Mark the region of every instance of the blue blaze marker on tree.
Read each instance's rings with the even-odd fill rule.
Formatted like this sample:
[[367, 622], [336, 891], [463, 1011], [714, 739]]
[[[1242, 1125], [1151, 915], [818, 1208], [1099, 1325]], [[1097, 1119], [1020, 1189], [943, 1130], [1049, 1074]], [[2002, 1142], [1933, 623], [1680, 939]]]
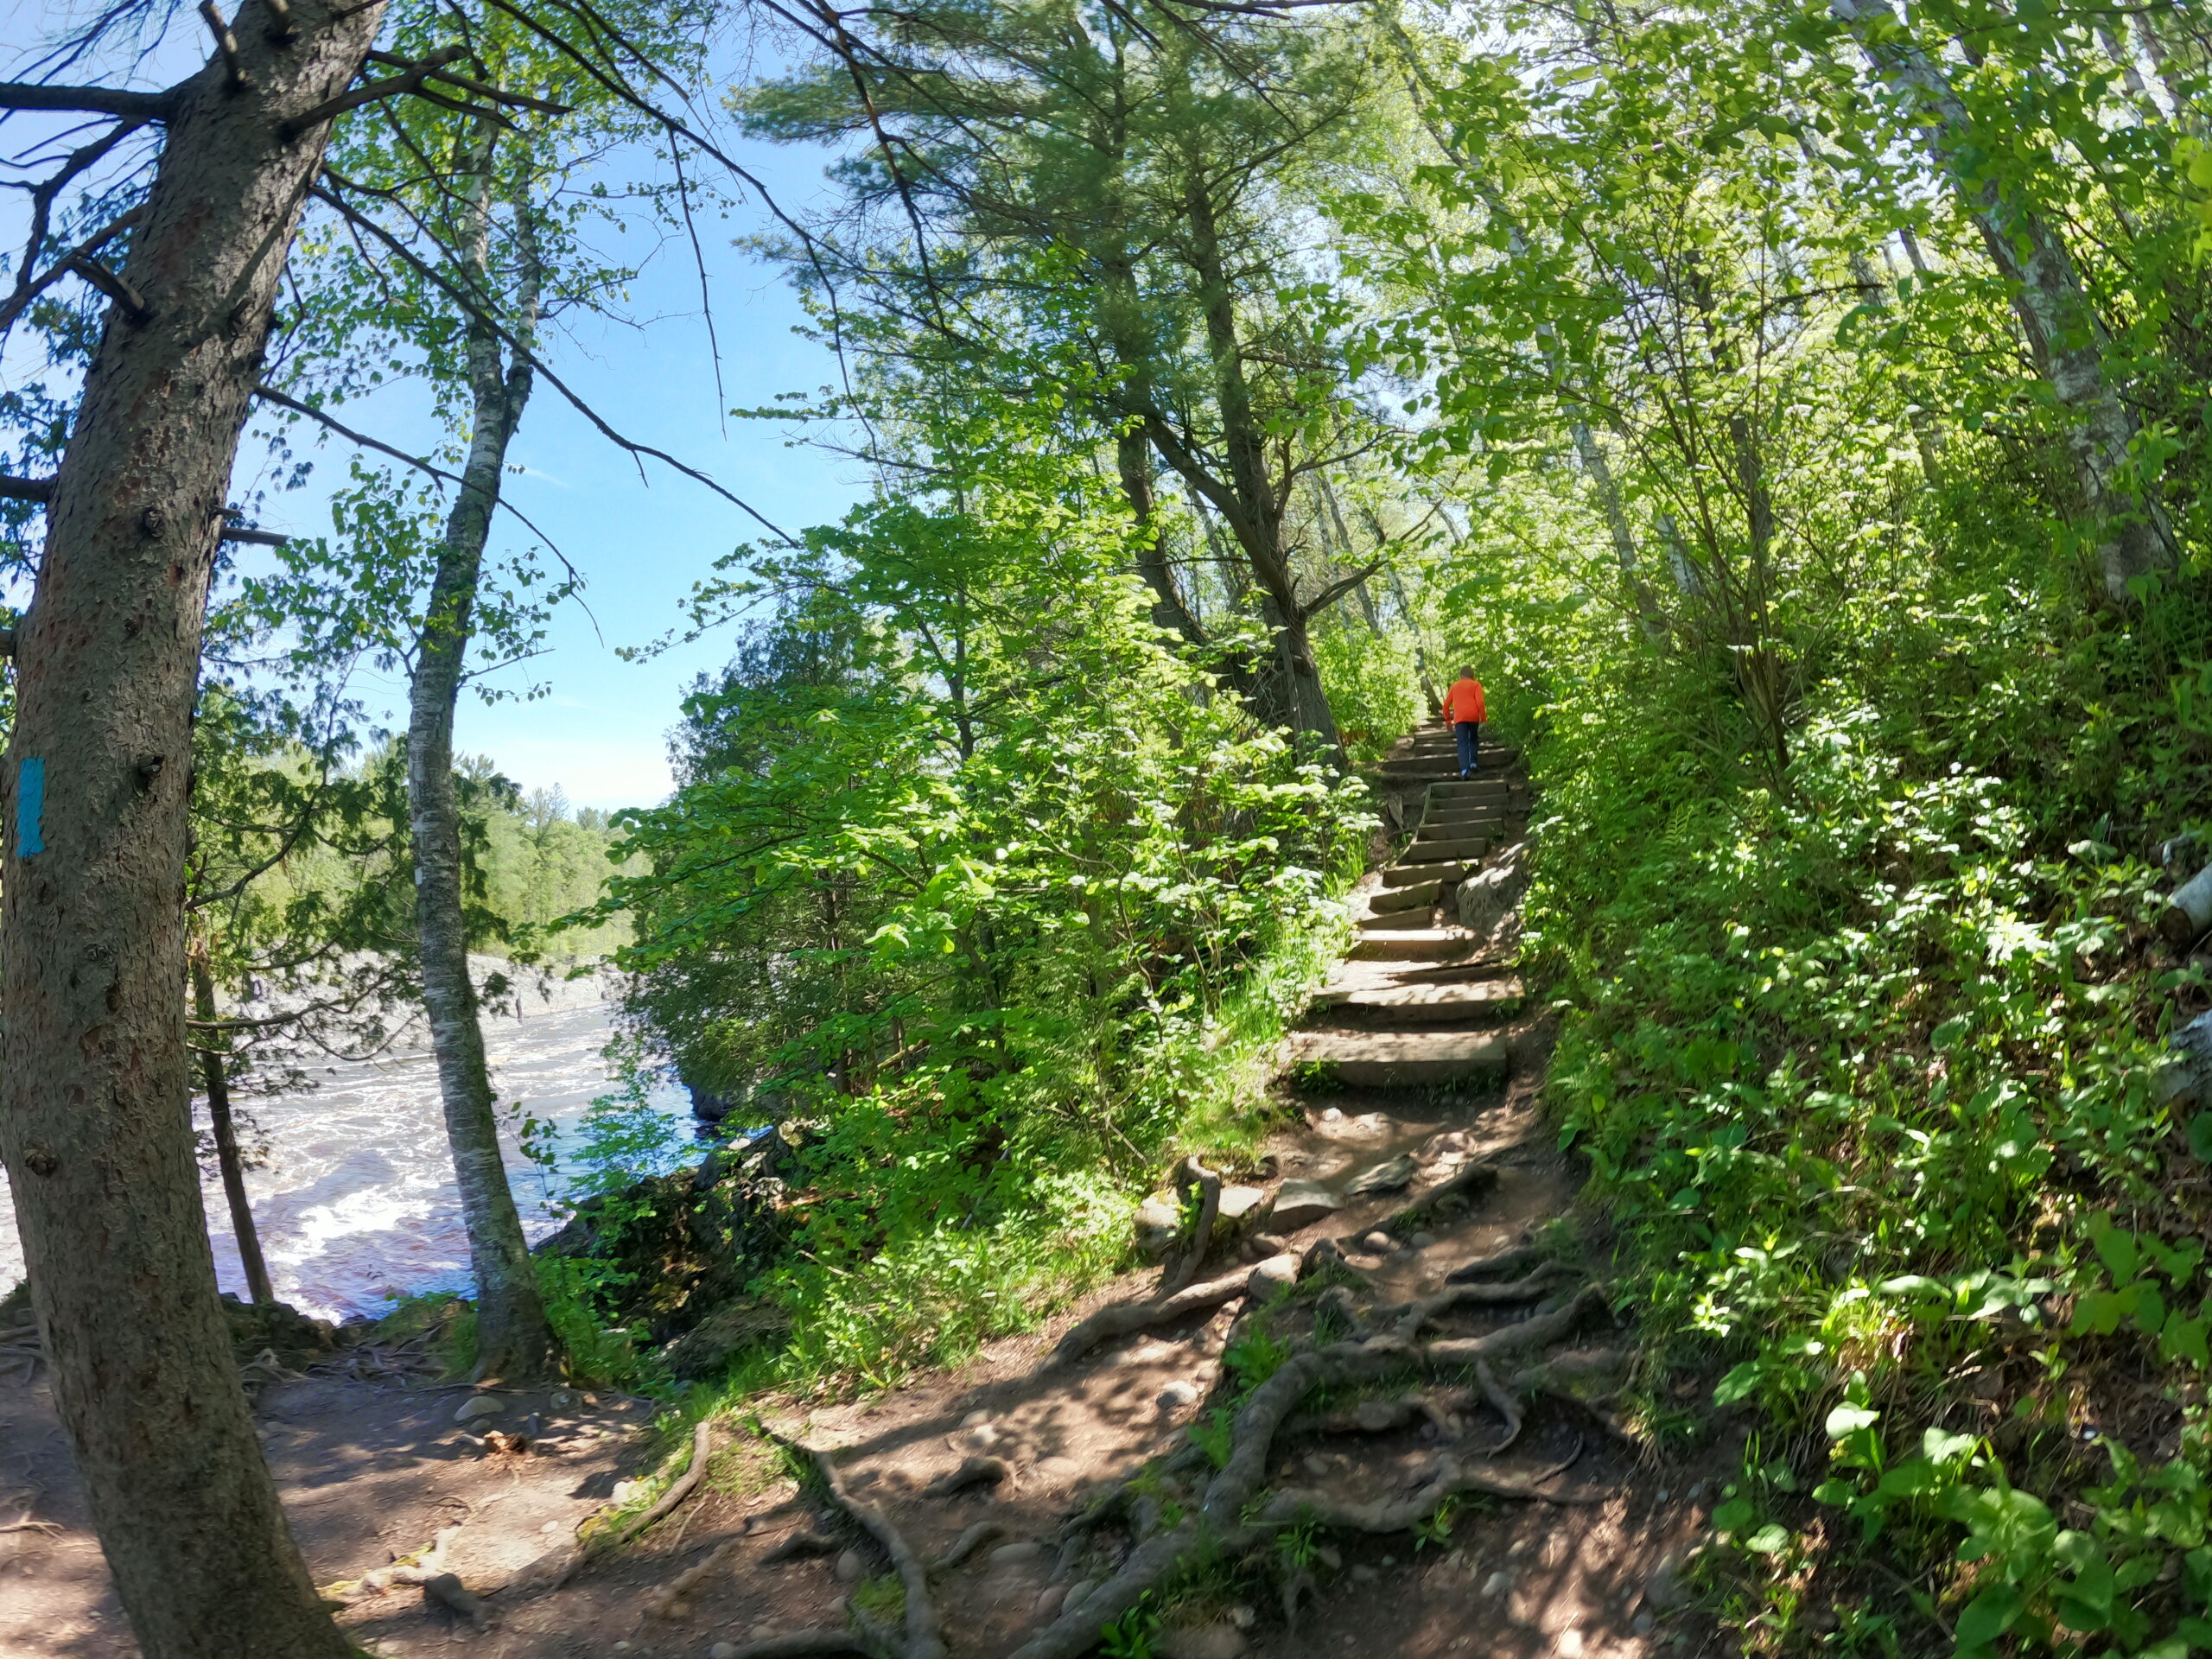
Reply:
[[20, 859], [29, 859], [43, 850], [42, 818], [46, 768], [42, 758], [26, 758], [20, 763], [17, 797], [18, 855]]

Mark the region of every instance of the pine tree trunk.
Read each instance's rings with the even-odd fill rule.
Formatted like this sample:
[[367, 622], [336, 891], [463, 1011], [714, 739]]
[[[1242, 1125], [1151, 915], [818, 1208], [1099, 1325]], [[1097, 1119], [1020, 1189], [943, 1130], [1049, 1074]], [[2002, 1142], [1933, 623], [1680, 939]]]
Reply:
[[[276, 1300], [245, 1187], [243, 1166], [232, 1118], [225, 1057], [227, 1044], [219, 1033], [205, 1033], [198, 1048], [221, 1179], [251, 1300], [257, 1305]], [[188, 950], [195, 1017], [206, 1026], [219, 1018], [213, 982], [204, 944], [195, 940]]]
[[16, 633], [16, 717], [4, 772], [4, 861], [0, 861], [0, 1135], [52, 1384], [119, 1596], [145, 1659], [342, 1659], [347, 1652], [289, 1535], [239, 1383], [219, 1297], [194, 1151], [186, 1026], [183, 890], [191, 718], [207, 593], [239, 434], [262, 360], [279, 275], [327, 129], [283, 138], [281, 124], [340, 91], [359, 70], [383, 10], [292, 0], [293, 36], [280, 45], [261, 0], [250, 0], [234, 25], [247, 83], [235, 90], [215, 60], [181, 88], [124, 276], [145, 304], [137, 315], [112, 308], [90, 368], [53, 494], [33, 605]]
[[[474, 401], [471, 445], [440, 550], [414, 665], [408, 746], [410, 812], [416, 876], [416, 918], [425, 1004], [475, 1281], [478, 1376], [517, 1384], [554, 1375], [558, 1359], [500, 1148], [474, 986], [468, 972], [460, 814], [453, 775], [452, 728], [471, 637], [481, 562], [509, 444], [531, 387], [528, 360], [504, 367], [499, 339], [486, 323], [472, 319], [465, 331]], [[480, 308], [493, 304], [486, 283], [493, 152], [492, 129], [480, 128], [462, 185], [474, 217], [467, 286]], [[525, 271], [519, 337], [527, 340], [534, 320], [536, 274]]]
[[2107, 336], [2063, 242], [2047, 219], [2008, 196], [1999, 180], [1982, 177], [1970, 116], [1941, 68], [1902, 30], [1885, 0], [1830, 0], [1831, 14], [1853, 29], [1866, 55], [1920, 122], [1927, 143], [1980, 232], [1990, 257], [2012, 290], [2016, 313], [2047, 383], [2070, 417], [2065, 438], [2088, 511], [2103, 538], [2098, 552], [2106, 591], [2115, 602], [2130, 602], [2129, 582], [2173, 565], [2158, 503], [2130, 481], [2128, 449], [2139, 424], [2105, 372]]
[[1208, 344], [1216, 375], [1215, 400], [1230, 477], [1192, 480], [1196, 486], [1217, 493], [1215, 504], [1243, 550], [1262, 597], [1262, 619], [1277, 641], [1276, 658], [1260, 677], [1264, 717], [1296, 733], [1301, 748], [1345, 763], [1343, 744], [1310, 648], [1309, 614], [1300, 601], [1284, 531], [1285, 502], [1269, 474], [1263, 431], [1251, 402], [1237, 328], [1235, 297], [1225, 277], [1211, 196], [1194, 162], [1185, 197], [1192, 237], [1189, 256], [1198, 283]]

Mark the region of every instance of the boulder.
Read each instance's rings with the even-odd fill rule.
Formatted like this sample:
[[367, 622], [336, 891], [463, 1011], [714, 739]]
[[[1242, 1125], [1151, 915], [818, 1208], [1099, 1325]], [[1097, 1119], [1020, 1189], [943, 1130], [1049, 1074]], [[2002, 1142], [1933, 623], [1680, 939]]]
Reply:
[[1284, 1253], [1269, 1256], [1255, 1266], [1247, 1281], [1247, 1294], [1255, 1303], [1264, 1301], [1281, 1290], [1296, 1284], [1301, 1259], [1296, 1254]]
[[1258, 1230], [1268, 1223], [1272, 1211], [1272, 1198], [1265, 1189], [1256, 1186], [1239, 1185], [1223, 1187], [1215, 1229], [1215, 1240], [1236, 1240]]
[[672, 1376], [679, 1379], [706, 1377], [720, 1371], [733, 1357], [749, 1345], [783, 1338], [791, 1329], [789, 1313], [772, 1305], [750, 1300], [740, 1300], [722, 1306], [688, 1332], [663, 1347], [662, 1357]]
[[610, 1325], [645, 1326], [654, 1341], [671, 1344], [727, 1306], [742, 1302], [745, 1287], [782, 1249], [788, 1199], [784, 1176], [794, 1161], [791, 1140], [779, 1134], [756, 1134], [714, 1149], [698, 1166], [641, 1179], [616, 1192], [595, 1196], [580, 1204], [564, 1225], [533, 1247], [536, 1255], [610, 1262], [618, 1271], [603, 1276], [598, 1313]]
[[337, 1325], [307, 1315], [283, 1301], [253, 1304], [226, 1293], [220, 1299], [235, 1357], [244, 1364], [264, 1352], [272, 1353], [280, 1364], [296, 1370], [344, 1345]]
[[1276, 1193], [1272, 1212], [1273, 1224], [1281, 1230], [1294, 1230], [1332, 1216], [1342, 1208], [1341, 1200], [1322, 1183], [1310, 1180], [1290, 1180], [1283, 1183]]
[[1149, 1262], [1162, 1261], [1175, 1247], [1181, 1233], [1181, 1207], [1173, 1193], [1155, 1193], [1138, 1207], [1134, 1222], [1135, 1246], [1141, 1256]]
[[1347, 1197], [1363, 1196], [1401, 1190], [1410, 1185], [1418, 1169], [1414, 1160], [1409, 1154], [1401, 1155], [1367, 1167], [1344, 1184], [1344, 1192]]

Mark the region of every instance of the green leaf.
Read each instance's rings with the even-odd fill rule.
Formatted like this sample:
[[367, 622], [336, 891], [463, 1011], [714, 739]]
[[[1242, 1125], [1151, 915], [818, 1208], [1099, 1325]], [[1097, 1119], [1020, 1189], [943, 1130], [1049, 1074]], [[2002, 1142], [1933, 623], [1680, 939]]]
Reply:
[[2212, 1163], [2212, 1112], [2203, 1112], [2192, 1116], [2187, 1127], [2186, 1138], [2190, 1151], [2201, 1161]]
[[1986, 1647], [2009, 1629], [2024, 1611], [2024, 1602], [2019, 1589], [2010, 1584], [2000, 1583], [1986, 1587], [1961, 1611], [1955, 1626], [1956, 1642], [1961, 1651]]
[[1733, 1532], [1741, 1531], [1756, 1518], [1757, 1510], [1747, 1498], [1738, 1497], [1727, 1500], [1714, 1509], [1710, 1518], [1712, 1526], [1719, 1531]]
[[1852, 1433], [1872, 1426], [1880, 1419], [1880, 1411], [1867, 1408], [1847, 1404], [1832, 1408], [1826, 1420], [1826, 1433], [1831, 1440], [1841, 1440]]
[[1770, 1522], [1744, 1540], [1744, 1548], [1757, 1554], [1771, 1555], [1781, 1553], [1789, 1544], [1790, 1535], [1781, 1524]]

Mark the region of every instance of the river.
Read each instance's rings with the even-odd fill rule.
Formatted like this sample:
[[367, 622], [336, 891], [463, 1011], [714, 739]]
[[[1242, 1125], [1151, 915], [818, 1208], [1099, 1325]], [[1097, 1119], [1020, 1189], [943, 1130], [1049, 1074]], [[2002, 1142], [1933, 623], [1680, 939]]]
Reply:
[[[329, 1062], [306, 1091], [244, 1101], [270, 1148], [265, 1165], [247, 1173], [247, 1185], [274, 1288], [279, 1298], [317, 1316], [335, 1319], [385, 1313], [395, 1295], [468, 1287], [467, 1247], [445, 1136], [434, 1065], [419, 1043], [363, 1063]], [[557, 1126], [556, 1146], [568, 1147], [585, 1109], [612, 1084], [602, 1051], [613, 1031], [601, 983], [587, 979], [524, 992], [519, 1014], [486, 1017], [486, 1042], [499, 1100]], [[531, 1239], [553, 1230], [562, 1181], [532, 1164], [503, 1130], [512, 1182]], [[211, 1173], [203, 1183], [203, 1197], [221, 1287], [243, 1295], [246, 1288], [220, 1184]], [[0, 1176], [0, 1294], [22, 1277], [23, 1256], [3, 1176]], [[680, 1090], [657, 1089], [652, 1102], [688, 1135], [692, 1119]]]

